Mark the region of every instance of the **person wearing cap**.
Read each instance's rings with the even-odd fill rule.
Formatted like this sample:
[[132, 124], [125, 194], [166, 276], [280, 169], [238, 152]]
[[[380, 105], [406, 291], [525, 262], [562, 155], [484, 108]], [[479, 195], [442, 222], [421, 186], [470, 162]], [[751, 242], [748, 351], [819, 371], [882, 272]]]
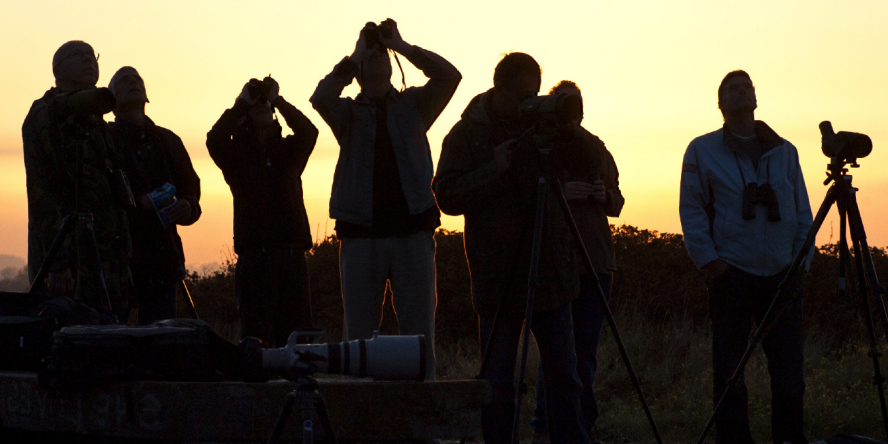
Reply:
[[[135, 67], [124, 66], [116, 72], [109, 83], [109, 88], [116, 98], [115, 119], [109, 126], [116, 149], [117, 163], [127, 175], [137, 206], [128, 211], [128, 219], [133, 249], [131, 264], [135, 293], [135, 305], [138, 309], [138, 322], [142, 325], [176, 317], [176, 297], [178, 285], [186, 273], [182, 243], [177, 231], [176, 225], [190, 226], [200, 218], [200, 182], [181, 139], [171, 131], [155, 124], [145, 113], [145, 105], [149, 102], [144, 81]], [[154, 202], [149, 194], [167, 184], [175, 187], [175, 203]]]
[[[685, 246], [691, 258], [706, 276], [711, 317], [713, 365], [713, 396], [717, 403], [744, 354], [753, 322], [760, 323], [791, 263], [800, 252], [813, 219], [797, 149], [763, 122], [753, 119], [758, 100], [749, 73], [738, 69], [727, 74], [718, 88], [718, 105], [724, 120], [723, 127], [693, 140], [686, 150], [682, 166], [679, 210]], [[772, 438], [774, 443], [808, 443], [803, 435], [804, 371], [801, 295], [786, 300], [786, 307], [762, 340], [771, 379]], [[738, 381], [728, 391], [715, 419], [718, 443], [751, 444], [747, 390], [742, 372]], [[809, 251], [806, 267], [812, 256]]]
[[[237, 256], [235, 282], [242, 328], [241, 335], [259, 338], [269, 346], [278, 347], [286, 345], [289, 335], [296, 329], [312, 329], [306, 251], [313, 246], [303, 199], [302, 175], [317, 140], [318, 130], [306, 116], [280, 95], [278, 82], [267, 76], [262, 82], [253, 80], [245, 85], [232, 108], [226, 110], [208, 133], [206, 144], [210, 155], [221, 171], [231, 191], [234, 203], [234, 249]], [[294, 134], [282, 137], [282, 128], [274, 116], [274, 108], [279, 111]]]
[[[130, 244], [124, 207], [128, 205], [127, 194], [114, 161], [115, 156], [107, 124], [101, 117], [115, 107], [114, 96], [107, 88], [95, 88], [99, 76], [98, 56], [87, 42], [69, 41], [61, 46], [53, 56], [52, 67], [56, 85], [33, 103], [22, 127], [23, 146], [28, 198], [28, 268], [31, 281], [35, 280], [41, 267], [46, 267], [49, 275], [45, 282], [36, 282], [38, 290], [61, 296], [75, 296], [93, 308], [105, 308], [104, 287], [114, 315], [125, 324], [131, 285], [129, 264]], [[88, 236], [76, 236], [74, 229], [65, 237], [57, 254], [48, 258], [49, 249], [60, 230], [65, 217], [76, 212], [91, 214], [93, 223], [83, 225], [91, 228], [95, 236], [95, 250], [86, 240]], [[76, 168], [78, 157], [82, 162], [80, 172]]]

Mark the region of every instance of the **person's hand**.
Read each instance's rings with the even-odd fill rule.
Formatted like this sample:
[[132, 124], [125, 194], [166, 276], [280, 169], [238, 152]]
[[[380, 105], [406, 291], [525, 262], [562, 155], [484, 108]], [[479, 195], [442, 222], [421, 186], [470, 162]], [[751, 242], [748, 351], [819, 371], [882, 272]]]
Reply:
[[594, 200], [601, 204], [605, 203], [607, 199], [606, 190], [603, 180], [599, 179], [591, 183], [592, 189], [591, 194]]
[[353, 53], [349, 57], [351, 60], [360, 65], [361, 62], [366, 59], [372, 55], [374, 51], [377, 51], [378, 44], [370, 48], [367, 48], [365, 35], [362, 28]]
[[710, 279], [715, 279], [719, 277], [727, 271], [728, 267], [727, 263], [720, 259], [716, 259], [708, 263], [702, 267], [702, 269]]
[[511, 163], [512, 155], [512, 147], [515, 143], [517, 139], [510, 139], [493, 148], [496, 163], [497, 173], [502, 174], [508, 169]]
[[150, 197], [146, 194], [139, 199], [139, 207], [143, 209], [149, 210], [153, 210], [154, 206], [152, 202]]
[[254, 105], [256, 101], [250, 97], [249, 88], [249, 82], [247, 82], [244, 86], [242, 90], [240, 96], [239, 94], [238, 99], [242, 99], [251, 106]]
[[586, 182], [578, 181], [573, 182], [567, 182], [564, 186], [564, 195], [567, 200], [579, 200], [588, 198], [593, 192], [593, 185]]
[[167, 208], [167, 213], [171, 223], [176, 224], [180, 224], [190, 218], [192, 209], [190, 203], [185, 200], [178, 200], [177, 203], [168, 209]]
[[392, 34], [391, 38], [386, 38], [380, 30], [379, 39], [381, 43], [385, 45], [386, 48], [389, 48], [399, 53], [406, 55], [412, 50], [412, 46], [404, 41], [399, 32], [396, 22], [389, 18], [379, 25], [387, 24], [391, 24]]
[[70, 269], [65, 269], [61, 271], [49, 272], [48, 277], [48, 288], [51, 295], [58, 296], [64, 296], [69, 297], [73, 296], [74, 288], [74, 280]]
[[269, 76], [263, 79], [263, 82], [270, 83], [271, 87], [268, 96], [268, 103], [273, 104], [275, 100], [279, 97], [280, 87], [277, 81]]

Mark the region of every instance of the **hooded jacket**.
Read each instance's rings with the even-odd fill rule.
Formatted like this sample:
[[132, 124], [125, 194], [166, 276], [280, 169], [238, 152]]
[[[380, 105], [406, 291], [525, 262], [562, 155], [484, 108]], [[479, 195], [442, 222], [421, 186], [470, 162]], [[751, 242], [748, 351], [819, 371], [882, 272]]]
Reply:
[[[376, 128], [376, 106], [361, 93], [355, 99], [340, 97], [342, 90], [352, 82], [358, 74], [358, 65], [346, 57], [321, 81], [310, 99], [313, 107], [329, 125], [340, 146], [340, 153], [335, 170], [330, 201], [330, 218], [369, 227], [373, 220], [373, 171]], [[404, 193], [411, 215], [416, 215], [434, 206], [435, 200], [430, 187], [433, 171], [430, 147], [426, 133], [449, 102], [462, 76], [455, 67], [438, 55], [415, 46], [414, 51], [405, 57], [428, 77], [429, 81], [421, 87], [412, 87], [398, 93], [393, 87], [386, 96], [387, 124]]]
[[[813, 219], [797, 150], [792, 144], [779, 136], [763, 122], [756, 120], [755, 125], [758, 142], [765, 151], [756, 167], [749, 157], [739, 152], [736, 140], [726, 127], [694, 139], [688, 147], [683, 160], [679, 209], [685, 245], [692, 259], [699, 268], [714, 260], [720, 259], [748, 273], [760, 276], [772, 276], [787, 268], [801, 249]], [[742, 217], [743, 192], [751, 182], [770, 184], [776, 194], [781, 221], [769, 221], [765, 204], [755, 205], [756, 217], [746, 221]], [[810, 254], [805, 265], [810, 264]]]
[[[221, 171], [232, 192], [234, 211], [234, 249], [237, 254], [242, 254], [248, 250], [269, 247], [280, 247], [307, 250], [313, 246], [303, 199], [303, 187], [301, 175], [314, 148], [318, 131], [308, 118], [294, 106], [279, 96], [273, 105], [280, 111], [293, 134], [283, 137], [274, 138], [267, 144], [260, 142], [252, 132], [244, 131], [245, 127], [242, 123], [247, 117], [249, 106], [244, 99], [238, 99], [233, 107], [225, 111], [207, 135], [207, 147], [210, 155]], [[278, 124], [277, 131], [282, 130]]]
[[[191, 208], [191, 215], [179, 224], [186, 226], [192, 225], [198, 220], [202, 212], [199, 202], [200, 196], [200, 180], [195, 171], [187, 151], [179, 137], [170, 130], [156, 125], [149, 117], [145, 116], [144, 126], [136, 125], [118, 117], [109, 127], [115, 146], [116, 162], [127, 175], [132, 191], [137, 200], [146, 194], [168, 182], [177, 188], [177, 198], [188, 202]], [[175, 223], [163, 228], [154, 209], [146, 209], [138, 207], [128, 209], [128, 219], [133, 248], [131, 267], [134, 275], [143, 275], [153, 279], [166, 279], [177, 280], [185, 277], [185, 260], [183, 246]]]
[[[444, 141], [433, 186], [440, 210], [448, 215], [465, 215], [464, 243], [472, 280], [471, 285], [475, 310], [482, 316], [494, 315], [501, 302], [523, 307], [525, 303], [537, 197], [536, 148], [528, 144], [534, 137], [525, 137], [515, 148], [509, 172], [497, 174], [494, 148], [507, 140], [517, 138], [528, 129], [528, 123], [520, 120], [501, 120], [491, 115], [488, 107], [494, 91], [490, 90], [473, 98]], [[560, 208], [551, 192], [547, 189], [538, 275], [538, 285], [535, 295], [535, 311], [552, 310], [574, 299], [578, 292], [577, 260], [571, 235]], [[590, 170], [591, 162], [582, 149], [585, 138], [576, 130], [570, 142], [552, 144], [552, 171], [561, 171], [568, 165], [576, 173]]]

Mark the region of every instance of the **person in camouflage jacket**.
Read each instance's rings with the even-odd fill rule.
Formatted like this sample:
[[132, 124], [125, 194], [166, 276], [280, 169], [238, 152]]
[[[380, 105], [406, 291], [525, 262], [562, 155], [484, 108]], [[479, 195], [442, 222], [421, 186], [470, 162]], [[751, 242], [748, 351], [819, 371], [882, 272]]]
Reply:
[[[95, 255], [80, 253], [85, 242], [76, 242], [75, 229], [66, 238], [58, 254], [44, 265], [49, 269], [48, 280], [37, 284], [52, 294], [78, 297], [93, 308], [101, 306], [99, 271], [103, 275], [112, 306], [119, 318], [125, 314], [131, 281], [128, 259], [131, 250], [124, 209], [120, 193], [124, 191], [115, 178], [118, 173], [111, 162], [113, 147], [107, 125], [101, 116], [114, 108], [114, 96], [105, 88], [94, 88], [99, 76], [97, 57], [90, 45], [81, 41], [69, 41], [56, 51], [52, 61], [56, 85], [33, 103], [22, 127], [24, 158], [26, 170], [29, 224], [28, 235], [28, 264], [30, 280], [34, 280], [66, 216], [78, 211], [91, 213], [100, 265], [89, 259]], [[78, 149], [82, 154], [82, 166], [78, 191], [76, 163]]]

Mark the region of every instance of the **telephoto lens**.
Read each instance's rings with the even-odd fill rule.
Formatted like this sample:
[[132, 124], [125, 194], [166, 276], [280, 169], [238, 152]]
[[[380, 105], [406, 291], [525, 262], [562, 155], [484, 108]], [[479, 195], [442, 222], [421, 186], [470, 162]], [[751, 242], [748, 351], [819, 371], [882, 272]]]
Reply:
[[329, 374], [338, 374], [359, 377], [370, 377], [375, 380], [390, 381], [406, 380], [423, 381], [426, 373], [426, 341], [423, 335], [380, 336], [376, 331], [372, 339], [323, 344], [299, 344], [298, 339], [306, 335], [297, 331], [290, 335], [287, 346], [280, 348], [260, 349], [261, 342], [253, 338], [245, 338], [241, 344], [244, 360], [245, 374], [252, 375], [251, 380], [260, 379], [259, 375], [272, 373], [289, 374], [296, 370], [310, 366], [312, 371]]

